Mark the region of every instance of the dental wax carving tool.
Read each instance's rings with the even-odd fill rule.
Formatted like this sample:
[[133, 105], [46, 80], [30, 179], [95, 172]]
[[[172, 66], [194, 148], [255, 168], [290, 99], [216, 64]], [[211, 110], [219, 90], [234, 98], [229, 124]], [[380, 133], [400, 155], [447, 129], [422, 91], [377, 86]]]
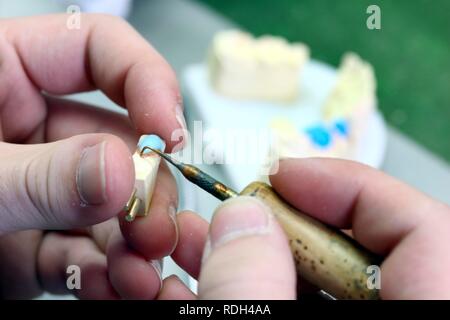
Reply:
[[148, 214], [160, 162], [160, 156], [148, 148], [164, 152], [165, 146], [165, 142], [155, 135], [142, 135], [138, 143], [136, 152], [133, 155], [133, 160], [135, 168], [135, 185], [134, 190], [130, 198], [125, 207], [125, 211], [127, 212], [125, 219], [130, 222], [134, 220], [136, 216], [145, 216]]

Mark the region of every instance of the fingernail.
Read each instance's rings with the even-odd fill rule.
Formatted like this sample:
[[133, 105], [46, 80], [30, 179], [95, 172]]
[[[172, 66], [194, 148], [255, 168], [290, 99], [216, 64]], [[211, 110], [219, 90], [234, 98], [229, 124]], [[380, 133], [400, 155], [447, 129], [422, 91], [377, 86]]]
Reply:
[[224, 202], [216, 211], [211, 224], [210, 231], [210, 244], [213, 249], [218, 246], [235, 239], [247, 236], [262, 234], [266, 234], [270, 232], [270, 221], [272, 217], [270, 210], [266, 205], [254, 197], [242, 196]]
[[78, 192], [83, 205], [96, 205], [104, 203], [106, 201], [105, 182], [105, 149], [106, 143], [105, 141], [96, 145], [86, 148], [82, 151], [76, 174], [76, 183]]
[[163, 263], [162, 259], [160, 260], [151, 260], [150, 263], [160, 277], [161, 277], [163, 268]]
[[[177, 148], [180, 149], [186, 145], [187, 141], [186, 142], [187, 132], [187, 127], [185, 118], [183, 112], [183, 108], [182, 110], [181, 104], [177, 104], [175, 108], [175, 116], [180, 127], [179, 129], [182, 130], [182, 139], [183, 139], [179, 145], [178, 144]], [[177, 136], [179, 136], [178, 133]]]
[[170, 205], [168, 209], [168, 213], [174, 225], [176, 234], [176, 239], [172, 248], [169, 254], [170, 255], [174, 252], [177, 246], [179, 238], [179, 233], [178, 226], [176, 218], [177, 212], [176, 206], [174, 205]]
[[169, 215], [174, 222], [175, 224], [176, 222], [176, 217], [177, 213], [176, 206], [172, 204], [173, 205], [169, 205], [168, 212]]
[[175, 110], [175, 115], [178, 122], [181, 128], [182, 129], [187, 130], [186, 120], [185, 119], [184, 115], [183, 110], [180, 104], [177, 104]]
[[160, 282], [160, 288], [162, 288], [162, 277], [163, 265], [163, 261], [162, 259], [160, 260], [152, 260], [150, 261], [150, 265], [153, 267], [159, 278]]

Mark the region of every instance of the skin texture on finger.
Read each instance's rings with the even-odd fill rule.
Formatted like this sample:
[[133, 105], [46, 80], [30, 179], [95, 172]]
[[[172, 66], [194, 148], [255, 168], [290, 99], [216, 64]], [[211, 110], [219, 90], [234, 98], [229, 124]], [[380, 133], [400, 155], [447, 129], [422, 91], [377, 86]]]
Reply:
[[[177, 205], [177, 193], [175, 181], [166, 164], [162, 161], [158, 175], [149, 215], [145, 217], [138, 217], [132, 224], [124, 221], [124, 212], [120, 217], [125, 237], [137, 251], [151, 259], [157, 259], [171, 253], [177, 241], [177, 232], [173, 214], [175, 213]], [[49, 141], [59, 140], [78, 133], [84, 133], [93, 131], [110, 132], [121, 137], [128, 145], [130, 150], [134, 150], [136, 146], [136, 137], [126, 117], [105, 110], [101, 110], [76, 102], [53, 98], [47, 98], [50, 112], [46, 128], [47, 132], [37, 134]], [[122, 205], [126, 202], [128, 197]]]
[[37, 278], [37, 272], [36, 268], [37, 254], [42, 238], [42, 232], [32, 230], [30, 231], [24, 231], [6, 235], [0, 237], [0, 299], [30, 299], [35, 297], [42, 293], [42, 289]]
[[447, 271], [450, 266], [447, 244], [449, 240], [450, 228], [450, 210], [447, 206], [436, 201], [400, 182], [380, 172], [363, 165], [343, 160], [321, 159], [289, 159], [280, 162], [279, 172], [271, 178], [272, 185], [279, 194], [297, 208], [327, 223], [343, 228], [351, 227], [355, 239], [370, 250], [382, 255], [388, 255], [381, 267], [381, 298], [397, 299], [408, 298], [448, 298], [448, 288], [450, 288], [450, 278]]
[[192, 292], [176, 275], [172, 275], [163, 280], [163, 285], [161, 290], [157, 298], [159, 300], [195, 300], [196, 296]]
[[84, 229], [86, 235], [90, 237], [98, 247], [100, 251], [106, 254], [108, 246], [109, 246], [112, 239], [116, 234], [120, 234], [120, 229], [118, 223], [118, 221], [115, 217], [104, 222], [88, 227]]
[[199, 299], [294, 299], [296, 295], [296, 274], [292, 256], [286, 236], [266, 205], [254, 198], [241, 196], [224, 202], [216, 211], [211, 223], [208, 239], [204, 254], [202, 267], [199, 280]]
[[[44, 234], [51, 239], [46, 239], [44, 248], [39, 259], [45, 259], [44, 273], [40, 275], [36, 269], [37, 254], [40, 250], [42, 234], [40, 231], [28, 231], [18, 232], [0, 237], [0, 282], [2, 291], [0, 297], [7, 299], [23, 299], [32, 298], [42, 293], [38, 278], [45, 282], [46, 289], [57, 294], [67, 293], [66, 278], [60, 275], [66, 271], [60, 268], [67, 268], [65, 256], [70, 255], [71, 249], [78, 250], [79, 239], [90, 237], [93, 243], [101, 252], [106, 254], [108, 246], [112, 248], [108, 253], [108, 265], [109, 279], [117, 289], [118, 296], [127, 299], [135, 298], [140, 299], [153, 298], [158, 289], [159, 278], [155, 272], [154, 268], [148, 268], [148, 264], [143, 257], [137, 254], [129, 247], [118, 250], [116, 235], [120, 234], [117, 219], [112, 219], [85, 229], [66, 232], [63, 236], [65, 243], [64, 247], [58, 247], [60, 237], [55, 236], [54, 232]], [[186, 268], [199, 268], [208, 226], [207, 222], [194, 213], [185, 212], [178, 215], [181, 220], [181, 243], [190, 254], [182, 255], [178, 262]], [[195, 295], [176, 277], [172, 276], [164, 280], [158, 299], [194, 299]], [[140, 267], [135, 271], [135, 264], [144, 266], [143, 271]], [[50, 251], [54, 247], [61, 250]], [[111, 298], [108, 294], [105, 298]], [[182, 252], [179, 247], [178, 252]], [[52, 266], [49, 270], [48, 266]]]
[[35, 85], [29, 80], [25, 70], [22, 67], [21, 62], [14, 49], [7, 40], [5, 35], [2, 31], [3, 24], [0, 21], [0, 140], [11, 142], [19, 142], [24, 139], [34, 131], [39, 125], [45, 121], [47, 112], [44, 100]]
[[170, 257], [191, 276], [196, 279], [197, 279], [200, 272], [202, 258], [207, 236], [209, 225], [207, 221], [194, 212], [185, 211], [177, 214], [177, 220], [179, 232], [179, 239], [176, 248]]
[[288, 159], [280, 161], [279, 172], [270, 178], [272, 185], [279, 194], [291, 204], [302, 211], [326, 223], [344, 229], [351, 228], [355, 239], [373, 252], [383, 255], [387, 254], [406, 234], [433, 215], [441, 216], [444, 211], [443, 205], [397, 180], [367, 166], [346, 160], [311, 158], [313, 159]]
[[[0, 24], [1, 46], [1, 55], [12, 67], [0, 74], [0, 83], [5, 83], [6, 92], [11, 91], [13, 85], [9, 79], [21, 80], [16, 85], [21, 88], [30, 87], [20, 96], [11, 95], [8, 99], [0, 97], [0, 101], [6, 101], [2, 108], [4, 121], [12, 125], [3, 128], [4, 137], [10, 142], [28, 136], [46, 118], [39, 91], [43, 90], [51, 94], [65, 94], [79, 92], [97, 88], [106, 93], [113, 101], [127, 108], [139, 133], [156, 133], [167, 142], [169, 151], [175, 143], [170, 139], [173, 130], [180, 128], [181, 124], [177, 117], [181, 100], [175, 74], [165, 60], [129, 25], [119, 18], [103, 15], [82, 14], [81, 19], [81, 28], [74, 30], [67, 28], [67, 15], [55, 15], [9, 20], [3, 20]], [[17, 117], [18, 105], [22, 106], [25, 101], [30, 105], [39, 105], [32, 117]], [[13, 122], [15, 116], [19, 122]]]
[[[27, 142], [32, 143], [64, 139], [73, 135], [90, 132], [108, 132], [120, 136], [122, 140], [126, 141], [130, 150], [136, 149], [136, 136], [127, 117], [108, 111], [100, 109], [96, 109], [91, 106], [85, 105], [81, 103], [51, 97], [47, 97], [50, 114], [47, 120], [47, 126], [41, 126], [48, 131], [46, 132], [37, 133]], [[95, 225], [86, 229], [80, 229], [70, 232], [71, 235], [79, 235], [90, 236], [102, 252], [106, 252], [106, 248], [108, 244], [111, 234], [118, 229], [118, 224], [117, 219], [111, 219], [105, 222]], [[131, 276], [126, 270], [121, 270], [122, 277]], [[120, 255], [115, 255], [114, 258], [120, 259]], [[121, 294], [127, 297], [126, 292]], [[130, 247], [129, 251], [134, 251]], [[153, 273], [153, 270], [148, 271]], [[172, 177], [167, 178], [172, 179]]]
[[143, 300], [154, 299], [158, 293], [161, 287], [160, 271], [142, 256], [125, 243], [120, 231], [117, 219], [111, 219], [107, 221], [88, 228], [87, 232], [101, 251], [107, 255], [108, 269], [109, 279], [119, 296], [124, 299], [139, 299]]
[[[126, 202], [134, 184], [134, 174], [131, 156], [127, 147], [121, 140], [114, 136], [103, 134], [93, 134], [77, 136], [50, 144], [30, 145], [15, 145], [4, 143], [0, 143], [2, 154], [0, 161], [3, 179], [0, 185], [0, 190], [3, 196], [0, 205], [0, 214], [2, 218], [1, 229], [5, 232], [35, 228], [60, 229], [81, 227], [101, 222], [117, 214]], [[80, 165], [86, 150], [94, 146], [101, 146], [101, 152], [90, 163], [87, 171], [80, 171]], [[85, 172], [85, 178], [79, 179], [81, 172]], [[100, 196], [102, 202], [91, 198]], [[83, 184], [84, 179], [93, 183]], [[81, 196], [89, 194], [89, 199]]]
[[[91, 241], [92, 245], [96, 247], [98, 252], [106, 256], [107, 262], [106, 267], [108, 275], [107, 279], [116, 292], [115, 296], [111, 297], [110, 293], [103, 296], [98, 295], [93, 298], [108, 299], [119, 297], [125, 299], [154, 299], [161, 285], [161, 280], [159, 275], [151, 265], [141, 256], [125, 244], [120, 232], [117, 220], [113, 218], [107, 221], [85, 229], [81, 232], [73, 233], [63, 233], [65, 245], [60, 247], [54, 241], [60, 241], [60, 237], [55, 236], [56, 232], [48, 233], [50, 239], [45, 238], [44, 244], [41, 255], [41, 259], [47, 259], [41, 263], [43, 272], [38, 276], [45, 284], [46, 289], [51, 291], [52, 293], [61, 294], [67, 293], [66, 280], [67, 276], [60, 276], [64, 273], [61, 268], [67, 268], [65, 256], [70, 255], [75, 257], [79, 256], [76, 252], [73, 255], [72, 250], [79, 250], [78, 242], [82, 239]], [[84, 265], [96, 265], [98, 257], [97, 253], [83, 257]], [[88, 299], [92, 297], [91, 293], [79, 295], [79, 297]], [[58, 250], [50, 252], [51, 246], [55, 246]], [[86, 250], [92, 251], [92, 247]], [[93, 257], [93, 261], [88, 261]], [[64, 251], [64, 255], [60, 254]], [[81, 271], [83, 277], [83, 269]]]
[[131, 247], [149, 260], [162, 258], [172, 253], [178, 241], [178, 230], [176, 220], [176, 210], [178, 203], [176, 182], [165, 163], [161, 162], [158, 173], [148, 215], [144, 217], [138, 217], [131, 223], [126, 221], [124, 217], [126, 213], [122, 212], [119, 216], [119, 223], [124, 237]]
[[[37, 262], [41, 281], [43, 289], [49, 292], [57, 294], [70, 293], [81, 299], [117, 299], [118, 295], [110, 283], [108, 275], [106, 256], [100, 251], [92, 240], [86, 237], [81, 237], [69, 236], [59, 233], [54, 232], [46, 235], [42, 243]], [[68, 277], [67, 268], [72, 265], [79, 266], [81, 273], [81, 289], [68, 290], [66, 282]]]
[[45, 122], [27, 139], [26, 143], [35, 143], [52, 142], [78, 135], [88, 133], [103, 133], [115, 135], [125, 142], [131, 152], [135, 151], [137, 142], [139, 138], [133, 127], [129, 118], [124, 115], [97, 107], [92, 105], [70, 100], [47, 96], [45, 97], [48, 110], [48, 115]]
[[[161, 282], [160, 275], [156, 272], [154, 267], [142, 256], [125, 243], [118, 231], [116, 220], [110, 220], [92, 227], [88, 231], [92, 237], [100, 248], [106, 248], [109, 270], [110, 280], [113, 286], [121, 297], [127, 299], [154, 299], [156, 294], [158, 294], [158, 299], [191, 299], [195, 298], [192, 292], [182, 284], [178, 278], [174, 279], [170, 277], [164, 281], [160, 292]], [[186, 270], [199, 269], [208, 226], [207, 222], [194, 213], [185, 212], [177, 216], [181, 229], [180, 237], [182, 249], [178, 246], [174, 253], [178, 251], [181, 258], [177, 262]], [[187, 251], [189, 254], [184, 254], [180, 251]]]
[[151, 263], [135, 251], [131, 250], [121, 235], [118, 233], [112, 237], [107, 250], [107, 254], [109, 270], [109, 278], [113, 286], [123, 299], [139, 299], [144, 300], [155, 299], [161, 289], [162, 283], [160, 271], [156, 265]]
[[381, 297], [384, 299], [450, 299], [450, 276], [448, 272], [450, 265], [450, 258], [448, 245], [450, 242], [450, 210], [445, 217], [439, 218], [433, 217], [408, 233], [392, 251], [383, 263], [381, 269]]
[[[177, 194], [175, 182], [165, 163], [162, 163], [158, 175], [149, 216], [153, 217], [138, 218], [131, 224], [124, 221], [123, 214], [120, 218], [126, 239], [135, 239], [131, 243], [136, 245], [135, 249], [150, 258], [158, 258], [171, 252], [176, 242], [176, 231], [172, 218], [167, 216], [168, 212], [174, 213], [174, 209], [177, 205]], [[118, 114], [104, 110], [100, 110], [80, 103], [53, 98], [47, 98], [50, 112], [47, 123], [45, 136], [47, 141], [59, 140], [78, 133], [95, 132], [108, 132], [120, 136], [127, 144], [132, 152], [136, 149], [137, 138], [127, 118]], [[159, 234], [159, 238], [147, 236], [155, 232]], [[166, 230], [170, 234], [162, 235]]]

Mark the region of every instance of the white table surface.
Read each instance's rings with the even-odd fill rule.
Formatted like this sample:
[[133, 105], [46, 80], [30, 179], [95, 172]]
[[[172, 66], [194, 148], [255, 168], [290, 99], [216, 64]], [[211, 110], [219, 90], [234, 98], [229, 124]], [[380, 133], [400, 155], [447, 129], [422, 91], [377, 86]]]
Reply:
[[[179, 76], [184, 67], [190, 64], [203, 61], [207, 47], [214, 33], [234, 26], [230, 21], [200, 4], [189, 0], [136, 0], [129, 20], [132, 25], [162, 53], [171, 64]], [[450, 205], [450, 165], [407, 137], [394, 128], [389, 127], [386, 155], [382, 170], [389, 174]], [[64, 8], [56, 0], [26, 0], [14, 1], [0, 0], [0, 18], [49, 13], [54, 12], [63, 12]], [[194, 209], [200, 198], [202, 205], [199, 211], [208, 218], [218, 201], [205, 193], [200, 193], [182, 187], [186, 201], [181, 204], [181, 209]], [[99, 93], [78, 94], [78, 98], [91, 103], [102, 105], [108, 108], [119, 110], [114, 104]], [[208, 167], [207, 171], [218, 178], [222, 177], [219, 168]], [[179, 273], [179, 269], [173, 264], [168, 266], [168, 273], [174, 272]]]

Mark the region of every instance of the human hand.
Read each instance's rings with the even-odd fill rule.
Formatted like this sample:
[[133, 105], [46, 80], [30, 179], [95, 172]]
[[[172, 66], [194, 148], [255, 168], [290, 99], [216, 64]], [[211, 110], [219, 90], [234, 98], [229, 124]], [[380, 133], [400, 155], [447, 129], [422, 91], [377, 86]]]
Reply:
[[[139, 253], [125, 246], [115, 217], [122, 209], [131, 194], [134, 182], [134, 171], [130, 150], [134, 151], [139, 134], [152, 132], [160, 136], [167, 142], [169, 151], [178, 141], [171, 141], [171, 132], [184, 126], [179, 90], [174, 73], [162, 57], [136, 32], [122, 19], [101, 15], [82, 15], [80, 30], [69, 30], [66, 26], [67, 15], [48, 16], [17, 19], [8, 19], [0, 21], [0, 142], [0, 236], [0, 296], [7, 298], [23, 298], [35, 296], [43, 289], [53, 292], [67, 292], [64, 274], [69, 264], [79, 265], [82, 271], [82, 289], [74, 292], [81, 298], [97, 298], [136, 297], [135, 292], [139, 291], [138, 297], [148, 298], [156, 295], [160, 286], [158, 271], [147, 261], [159, 259], [172, 251], [177, 239], [177, 229], [173, 215], [177, 206], [177, 194], [174, 180], [165, 166], [161, 167], [149, 216], [137, 223], [146, 224], [147, 244]], [[131, 119], [110, 112], [52, 96], [92, 90], [99, 89], [118, 104], [128, 109]], [[147, 277], [146, 285], [137, 287], [142, 273]], [[36, 231], [70, 229], [70, 233]]]
[[[450, 299], [450, 278], [447, 271], [450, 267], [450, 258], [448, 254], [448, 244], [450, 240], [450, 211], [449, 207], [374, 169], [350, 161], [327, 159], [287, 159], [281, 161], [278, 173], [271, 177], [271, 182], [278, 194], [295, 207], [328, 224], [343, 229], [352, 229], [353, 237], [361, 244], [373, 252], [386, 257], [381, 266], [381, 285], [380, 294], [383, 299]], [[292, 256], [286, 239], [277, 223], [271, 217], [270, 210], [260, 201], [246, 197], [226, 201], [216, 212], [212, 221], [202, 265], [199, 261], [192, 275], [199, 275], [199, 297], [209, 299], [292, 299], [296, 297], [296, 278]], [[180, 238], [179, 248], [174, 253], [174, 259], [184, 261], [186, 253], [183, 248], [195, 248], [191, 238]], [[204, 226], [202, 232], [196, 233], [198, 239], [206, 237], [207, 231]], [[300, 278], [299, 289], [300, 293], [308, 286]], [[163, 292], [170, 296], [170, 291], [163, 288]]]

